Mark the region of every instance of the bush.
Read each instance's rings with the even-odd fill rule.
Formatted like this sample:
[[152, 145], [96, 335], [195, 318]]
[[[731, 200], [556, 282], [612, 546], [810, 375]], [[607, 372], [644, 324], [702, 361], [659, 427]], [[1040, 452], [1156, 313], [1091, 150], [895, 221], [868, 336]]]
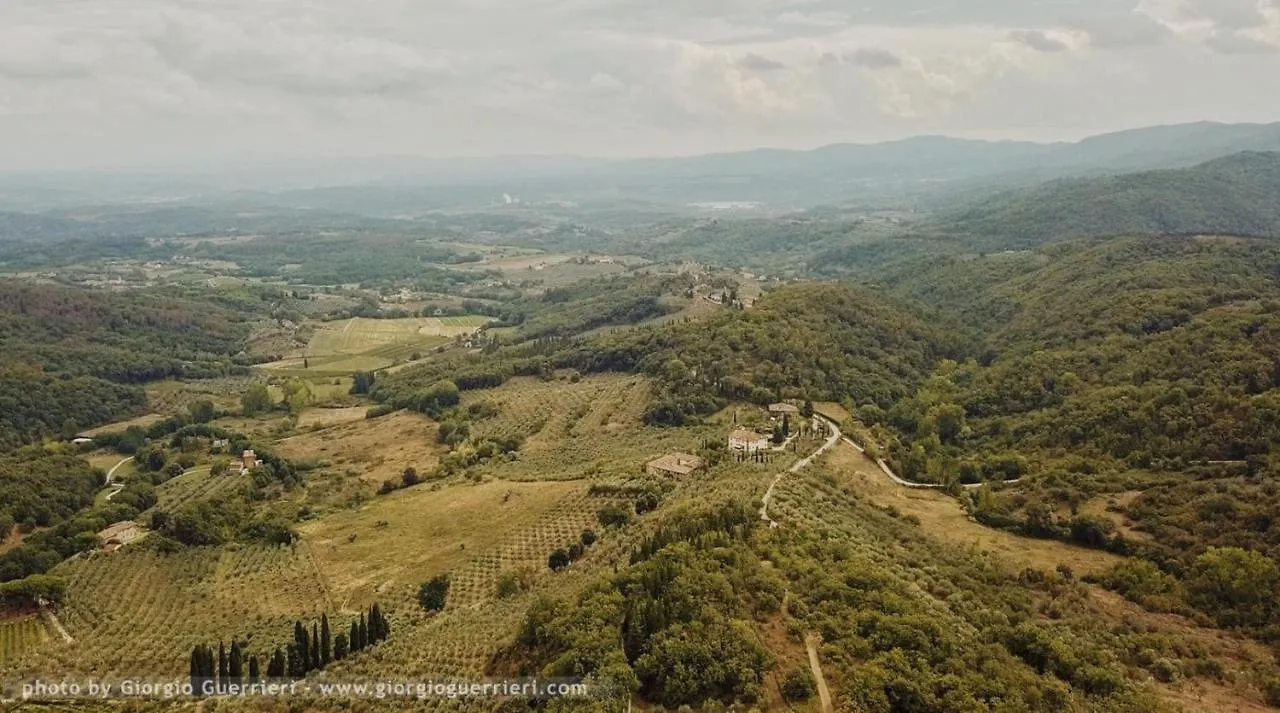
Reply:
[[788, 673], [781, 684], [781, 693], [784, 700], [791, 703], [800, 703], [808, 700], [815, 694], [815, 685], [809, 671], [803, 666], [797, 666]]
[[548, 566], [554, 571], [559, 571], [568, 567], [571, 561], [569, 554], [564, 548], [558, 548], [550, 554], [548, 561]]
[[418, 593], [418, 603], [428, 612], [438, 611], [444, 608], [450, 586], [450, 578], [448, 574], [441, 574], [422, 584]]
[[598, 511], [597, 516], [598, 522], [603, 526], [607, 528], [612, 527], [621, 527], [627, 525], [631, 519], [631, 514], [627, 510], [615, 505], [610, 505]]
[[597, 541], [597, 535], [592, 529], [584, 529], [580, 537], [581, 544], [585, 547], [589, 547]]

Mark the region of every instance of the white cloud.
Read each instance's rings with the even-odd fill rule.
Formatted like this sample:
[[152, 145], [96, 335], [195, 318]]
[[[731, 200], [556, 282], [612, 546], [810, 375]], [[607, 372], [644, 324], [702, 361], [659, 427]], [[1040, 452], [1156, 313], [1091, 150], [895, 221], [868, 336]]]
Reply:
[[4, 0], [0, 63], [0, 165], [25, 166], [196, 158], [253, 152], [288, 155], [565, 153], [654, 154], [890, 138], [917, 132], [1052, 138], [1132, 125], [1196, 119], [1249, 120], [1280, 118], [1280, 98], [1257, 90], [1280, 70], [1268, 47], [1280, 44], [1280, 7], [1227, 0], [969, 0], [867, 0], [854, 6], [843, 0], [551, 0], [523, 4], [490, 0], [305, 0]]

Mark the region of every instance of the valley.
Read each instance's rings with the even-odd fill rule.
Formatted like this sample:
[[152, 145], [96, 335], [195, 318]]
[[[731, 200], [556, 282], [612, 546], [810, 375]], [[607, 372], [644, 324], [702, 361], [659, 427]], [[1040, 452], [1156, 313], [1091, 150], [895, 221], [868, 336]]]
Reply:
[[[1280, 704], [1280, 527], [1276, 523], [1280, 395], [1280, 261], [1268, 198], [1280, 154], [1249, 153], [1173, 170], [1060, 180], [878, 221], [849, 206], [774, 216], [722, 206], [715, 215], [617, 213], [511, 203], [489, 210], [319, 225], [231, 234], [191, 230], [165, 236], [0, 240], [0, 527], [0, 682], [47, 677], [193, 679], [208, 667], [203, 652], [234, 647], [238, 673], [306, 683], [526, 677], [583, 680], [598, 688], [590, 700], [414, 699], [405, 709], [432, 711], [1183, 711], [1262, 710]], [[77, 702], [78, 710], [383, 710], [384, 702], [324, 697], [315, 693], [290, 701], [223, 696], [175, 701]]]

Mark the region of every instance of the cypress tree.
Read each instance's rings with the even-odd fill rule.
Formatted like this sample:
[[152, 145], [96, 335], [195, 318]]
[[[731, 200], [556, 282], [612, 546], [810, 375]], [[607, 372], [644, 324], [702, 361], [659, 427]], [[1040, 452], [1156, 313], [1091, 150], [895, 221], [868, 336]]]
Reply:
[[311, 634], [310, 661], [310, 666], [311, 670], [319, 670], [321, 667], [320, 638], [318, 634], [318, 630], [317, 625], [313, 622]]
[[258, 656], [256, 654], [249, 656], [248, 671], [249, 683], [256, 683], [260, 681], [261, 675], [259, 660]]
[[358, 652], [360, 649], [358, 631], [358, 624], [354, 621], [350, 624], [349, 645], [350, 652]]
[[199, 682], [202, 677], [203, 663], [203, 659], [201, 649], [201, 645], [195, 645], [191, 652], [189, 666], [189, 674], [193, 691], [198, 693], [200, 690]]
[[218, 652], [218, 661], [217, 674], [219, 681], [226, 681], [228, 678], [228, 663], [227, 654], [224, 643], [220, 640]]
[[299, 648], [295, 645], [290, 644], [288, 648], [287, 657], [287, 663], [288, 675], [292, 678], [300, 678], [304, 676], [306, 672], [302, 662], [303, 657], [299, 652]]
[[369, 607], [368, 618], [368, 622], [370, 645], [374, 644], [380, 641], [380, 612], [378, 604], [374, 603]]
[[327, 614], [322, 614], [320, 634], [320, 663], [321, 667], [327, 666], [330, 662], [332, 658], [332, 654], [331, 631]]
[[339, 633], [335, 638], [333, 656], [334, 660], [340, 661], [346, 657], [348, 653], [349, 641], [347, 634]]
[[362, 611], [358, 623], [359, 649], [363, 650], [369, 645], [368, 628], [365, 614]]
[[232, 681], [239, 682], [243, 677], [243, 655], [239, 643], [233, 640], [230, 650], [228, 662], [228, 672]]
[[276, 647], [268, 663], [267, 676], [270, 679], [279, 679], [285, 676], [286, 664], [284, 652], [280, 647]]

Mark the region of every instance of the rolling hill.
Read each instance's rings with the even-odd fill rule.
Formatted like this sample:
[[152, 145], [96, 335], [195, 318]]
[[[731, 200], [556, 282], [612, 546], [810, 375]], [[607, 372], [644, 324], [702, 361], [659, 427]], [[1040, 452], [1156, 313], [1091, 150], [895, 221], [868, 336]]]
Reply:
[[1037, 187], [1003, 193], [960, 210], [941, 213], [929, 221], [931, 231], [967, 237], [991, 248], [1021, 248], [1061, 238], [1132, 234], [1223, 234], [1258, 237], [1280, 236], [1280, 152], [1243, 152], [1184, 169], [1158, 170], [1112, 176], [1054, 181]]

